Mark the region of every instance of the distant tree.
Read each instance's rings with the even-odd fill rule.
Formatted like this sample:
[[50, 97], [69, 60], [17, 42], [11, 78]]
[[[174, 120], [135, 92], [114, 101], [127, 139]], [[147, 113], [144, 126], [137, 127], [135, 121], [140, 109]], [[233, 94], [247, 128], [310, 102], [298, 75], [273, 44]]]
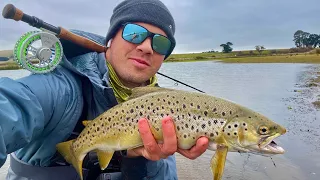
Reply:
[[319, 44], [320, 46], [320, 35], [314, 34], [310, 34], [308, 38], [307, 39], [307, 46], [310, 47], [316, 48]]
[[261, 56], [263, 50], [265, 50], [265, 47], [262, 45], [259, 45], [255, 46], [255, 48], [258, 52]]
[[227, 44], [221, 44], [220, 47], [224, 47], [223, 48], [222, 52], [227, 53], [232, 52], [233, 48], [230, 46], [234, 45], [230, 42], [225, 43]]
[[315, 48], [319, 46], [320, 48], [320, 34], [312, 34], [308, 32], [305, 32], [301, 30], [299, 30], [294, 33], [294, 41], [297, 48], [306, 48], [304, 47], [311, 48]]
[[295, 43], [296, 47], [300, 48], [301, 47], [303, 46], [303, 34], [305, 32], [301, 30], [297, 30], [294, 34], [294, 39], [293, 40]]

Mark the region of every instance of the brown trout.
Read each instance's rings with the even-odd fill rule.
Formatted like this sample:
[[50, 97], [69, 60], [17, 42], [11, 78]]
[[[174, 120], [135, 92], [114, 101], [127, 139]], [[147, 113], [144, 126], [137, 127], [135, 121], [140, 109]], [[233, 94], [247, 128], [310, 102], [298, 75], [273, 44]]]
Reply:
[[214, 180], [220, 180], [223, 174], [227, 155], [228, 152], [240, 152], [267, 155], [284, 154], [284, 149], [277, 145], [273, 140], [286, 132], [285, 128], [262, 115], [247, 108], [230, 101], [220, 98], [215, 97], [202, 93], [155, 87], [142, 87], [138, 88], [134, 88], [132, 94], [128, 100], [115, 106], [97, 117], [93, 120], [89, 121], [84, 129], [76, 139], [57, 144], [57, 150], [77, 171], [81, 179], [83, 178], [82, 171], [82, 162], [87, 153], [91, 151], [96, 151], [101, 169], [104, 170], [108, 165], [115, 151], [130, 149], [143, 146], [142, 142], [138, 129], [138, 120], [142, 118], [147, 118], [154, 136], [159, 143], [163, 142], [161, 123], [162, 118], [166, 116], [172, 116], [176, 131], [178, 144], [178, 148], [188, 149], [195, 145], [198, 138], [205, 135], [209, 140], [209, 145], [208, 149], [215, 151], [215, 155], [211, 158], [211, 168]]

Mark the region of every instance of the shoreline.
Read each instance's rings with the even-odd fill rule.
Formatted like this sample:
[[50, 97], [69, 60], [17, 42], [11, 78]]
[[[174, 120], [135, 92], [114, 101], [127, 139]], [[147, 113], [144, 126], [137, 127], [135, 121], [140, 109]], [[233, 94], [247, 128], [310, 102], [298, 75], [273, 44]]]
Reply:
[[[305, 63], [316, 64], [320, 64], [320, 55], [312, 54], [301, 54], [297, 55], [285, 55], [263, 56], [259, 56], [231, 57], [221, 57], [217, 58], [211, 57], [205, 57], [197, 59], [193, 57], [187, 58], [170, 58], [164, 61], [164, 63], [185, 62], [206, 61], [217, 61], [225, 63]], [[7, 61], [0, 62], [0, 70], [12, 70], [21, 69], [21, 68], [16, 62], [11, 59]]]

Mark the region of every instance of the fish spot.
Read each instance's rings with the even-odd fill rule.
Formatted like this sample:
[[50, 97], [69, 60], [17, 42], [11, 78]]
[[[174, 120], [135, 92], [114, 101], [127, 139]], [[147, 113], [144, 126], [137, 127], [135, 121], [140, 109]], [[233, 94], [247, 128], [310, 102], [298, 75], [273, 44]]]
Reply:
[[144, 105], [141, 105], [141, 108], [144, 108]]
[[220, 132], [216, 131], [216, 135], [219, 135], [219, 133]]
[[251, 119], [250, 115], [248, 118], [250, 118]]
[[217, 124], [219, 122], [216, 120], [214, 120], [214, 124]]
[[245, 131], [247, 131], [247, 128], [245, 128]]
[[206, 125], [207, 124], [203, 124], [201, 125], [202, 129], [205, 129]]
[[96, 131], [99, 131], [100, 129], [101, 128], [97, 127]]
[[238, 124], [234, 124], [234, 127], [237, 128], [238, 126]]
[[139, 115], [142, 116], [143, 114], [144, 113], [140, 112]]
[[164, 100], [163, 98], [163, 102], [166, 102], [165, 98]]
[[178, 125], [177, 128], [178, 132], [180, 129], [180, 127]]
[[101, 116], [100, 120], [104, 119], [102, 118]]
[[184, 110], [186, 107], [186, 105], [184, 103], [183, 106]]
[[225, 116], [227, 114], [224, 112], [222, 112], [222, 115]]
[[188, 124], [185, 124], [185, 127], [188, 128]]
[[243, 123], [243, 126], [246, 126], [246, 123]]
[[218, 110], [215, 108], [214, 107], [213, 112], [216, 112]]
[[211, 126], [212, 122], [210, 121], [208, 121], [208, 125]]
[[197, 108], [200, 109], [200, 105], [197, 105]]
[[190, 106], [193, 106], [193, 103], [190, 103]]
[[192, 130], [194, 130], [194, 126], [192, 124], [191, 129]]
[[195, 114], [193, 117], [194, 120], [197, 120], [197, 118]]
[[184, 138], [187, 138], [187, 136], [188, 135], [184, 134]]
[[177, 104], [179, 104], [179, 101], [176, 101]]
[[170, 103], [172, 102], [168, 101], [168, 105], [172, 104]]
[[135, 111], [132, 109], [131, 108], [130, 113], [133, 113]]
[[207, 116], [208, 114], [208, 112], [206, 111], [204, 111], [204, 115]]
[[228, 136], [230, 136], [230, 133], [227, 133]]
[[229, 125], [228, 128], [231, 129], [231, 125]]
[[237, 132], [234, 132], [234, 135], [237, 136]]
[[231, 116], [232, 112], [232, 111], [229, 112]]
[[115, 112], [116, 116], [119, 112], [117, 111]]
[[210, 133], [210, 137], [213, 137], [214, 135], [214, 133]]
[[155, 104], [151, 103], [150, 105], [153, 106]]
[[173, 108], [172, 110], [171, 108], [170, 110], [173, 115], [174, 111]]
[[169, 95], [166, 96], [169, 97]]

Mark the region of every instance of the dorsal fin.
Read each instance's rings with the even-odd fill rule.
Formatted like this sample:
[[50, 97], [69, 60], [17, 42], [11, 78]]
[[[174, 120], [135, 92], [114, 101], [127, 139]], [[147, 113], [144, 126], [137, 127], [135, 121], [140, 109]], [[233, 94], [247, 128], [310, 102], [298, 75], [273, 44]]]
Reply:
[[173, 89], [158, 87], [153, 87], [148, 86], [144, 87], [137, 87], [132, 89], [132, 93], [128, 99], [128, 100], [131, 99], [137, 98], [143, 96], [143, 95], [155, 92], [168, 91], [172, 91]]

